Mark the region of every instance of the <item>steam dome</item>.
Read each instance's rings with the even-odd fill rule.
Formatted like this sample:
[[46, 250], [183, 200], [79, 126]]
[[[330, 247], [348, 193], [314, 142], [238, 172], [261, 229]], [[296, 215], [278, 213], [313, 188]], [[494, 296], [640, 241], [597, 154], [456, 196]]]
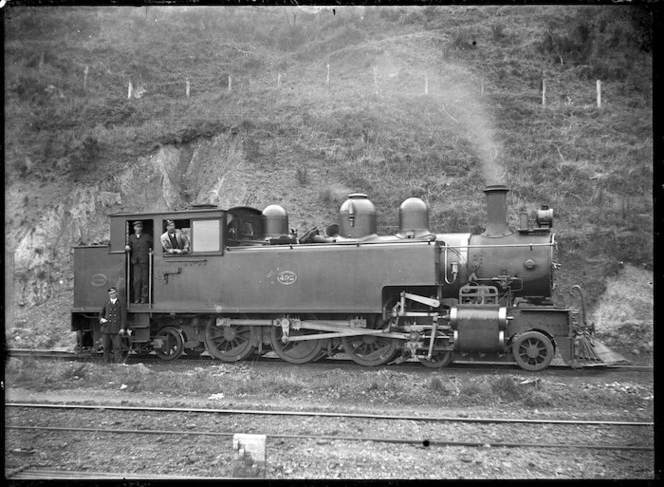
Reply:
[[376, 233], [377, 225], [377, 219], [375, 207], [365, 194], [357, 193], [349, 195], [348, 199], [343, 203], [339, 211], [339, 236], [347, 238], [361, 238]]
[[401, 205], [399, 209], [399, 231], [396, 235], [401, 238], [419, 238], [430, 234], [429, 225], [429, 215], [428, 208], [425, 202], [419, 198], [412, 197], [405, 200]]
[[289, 234], [288, 214], [285, 209], [278, 205], [270, 205], [263, 210], [262, 214], [264, 233], [265, 231], [265, 238], [278, 238]]

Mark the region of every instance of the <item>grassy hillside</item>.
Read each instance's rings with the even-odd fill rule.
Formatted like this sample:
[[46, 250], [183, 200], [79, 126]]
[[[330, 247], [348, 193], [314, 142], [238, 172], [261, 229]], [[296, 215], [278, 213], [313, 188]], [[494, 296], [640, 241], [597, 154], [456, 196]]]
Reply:
[[[5, 7], [6, 159], [6, 225], [27, 232], [66, 189], [105, 180], [110, 174], [166, 145], [180, 145], [226, 132], [241, 135], [247, 174], [262, 174], [250, 204], [279, 203], [300, 219], [292, 227], [330, 224], [348, 191], [366, 192], [378, 209], [381, 233], [395, 232], [398, 206], [408, 196], [422, 197], [431, 207], [431, 228], [438, 232], [475, 231], [485, 223], [484, 185], [498, 183], [509, 185], [510, 222], [516, 223], [519, 210], [533, 211], [544, 203], [553, 208], [562, 270], [558, 275], [560, 301], [566, 302], [571, 284], [583, 284], [593, 301], [603, 292], [603, 277], [617, 270], [620, 260], [644, 266], [652, 264], [652, 100], [649, 13], [635, 7], [396, 7], [323, 9], [277, 8], [138, 7], [132, 8], [25, 8]], [[596, 106], [596, 82], [602, 80], [602, 107]], [[7, 243], [11, 250], [21, 232], [14, 232]], [[542, 106], [541, 81], [545, 80], [546, 106]], [[134, 95], [127, 99], [130, 81]]]

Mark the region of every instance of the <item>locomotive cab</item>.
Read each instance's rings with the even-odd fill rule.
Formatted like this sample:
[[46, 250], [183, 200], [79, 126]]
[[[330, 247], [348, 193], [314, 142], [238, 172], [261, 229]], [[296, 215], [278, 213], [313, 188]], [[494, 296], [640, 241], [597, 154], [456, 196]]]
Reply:
[[[221, 257], [228, 245], [240, 245], [252, 238], [260, 238], [260, 211], [247, 208], [236, 208], [232, 213], [214, 208], [203, 208], [184, 212], [156, 213], [131, 213], [111, 215], [111, 238], [107, 245], [79, 245], [74, 248], [74, 305], [72, 309], [72, 330], [79, 333], [79, 348], [96, 350], [100, 342], [99, 314], [107, 298], [107, 289], [112, 286], [117, 288], [121, 297], [127, 304], [127, 326], [132, 331], [130, 343], [147, 343], [150, 339], [151, 320], [154, 312], [165, 311], [172, 312], [174, 306], [184, 311], [197, 306], [186, 299], [196, 288], [200, 288], [200, 295], [204, 297], [206, 283], [212, 276], [205, 277], [204, 270], [209, 263]], [[137, 295], [133, 289], [133, 272], [130, 252], [124, 251], [136, 221], [142, 221], [144, 234], [151, 234], [153, 244], [149, 254], [148, 271], [148, 302], [135, 303], [132, 298]], [[186, 241], [186, 245], [180, 240], [181, 253], [170, 253], [162, 246], [161, 237], [165, 232], [168, 220], [175, 222], [175, 227]], [[229, 231], [229, 220], [236, 222], [238, 231], [235, 235]], [[188, 340], [193, 344], [199, 344], [197, 340]]]

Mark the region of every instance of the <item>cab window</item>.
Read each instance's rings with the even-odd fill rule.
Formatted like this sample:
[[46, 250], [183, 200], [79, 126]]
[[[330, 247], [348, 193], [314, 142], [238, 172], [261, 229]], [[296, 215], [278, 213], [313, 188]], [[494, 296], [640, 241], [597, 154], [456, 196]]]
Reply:
[[243, 220], [242, 222], [241, 229], [241, 237], [251, 239], [255, 237], [253, 225], [250, 221]]
[[221, 250], [221, 229], [220, 220], [217, 219], [213, 220], [192, 220], [191, 245], [191, 252], [217, 252]]

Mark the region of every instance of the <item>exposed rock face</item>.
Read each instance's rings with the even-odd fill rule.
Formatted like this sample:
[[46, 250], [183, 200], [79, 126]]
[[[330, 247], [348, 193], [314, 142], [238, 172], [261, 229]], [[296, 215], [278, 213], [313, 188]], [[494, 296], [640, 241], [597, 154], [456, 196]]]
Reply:
[[626, 264], [617, 275], [607, 278], [607, 288], [589, 319], [594, 322], [598, 333], [608, 347], [616, 347], [628, 343], [636, 345], [635, 349], [627, 350], [634, 355], [654, 353], [654, 312], [653, 305], [654, 299], [653, 272]]
[[593, 314], [589, 317], [590, 321], [594, 321], [598, 330], [607, 333], [615, 330], [627, 323], [637, 322], [653, 324], [654, 320], [654, 314], [653, 305], [654, 299], [653, 276], [652, 272], [629, 265], [625, 265], [620, 271], [618, 275], [607, 279], [607, 289], [598, 304]]
[[41, 303], [53, 296], [55, 288], [72, 279], [72, 249], [74, 245], [98, 243], [110, 239], [108, 216], [113, 213], [128, 212], [182, 210], [195, 203], [211, 203], [225, 208], [242, 205], [248, 193], [246, 182], [240, 170], [245, 159], [241, 138], [229, 133], [179, 146], [165, 146], [152, 154], [127, 165], [113, 177], [92, 187], [80, 187], [62, 194], [58, 203], [43, 214], [39, 222], [29, 230], [15, 231], [7, 236], [7, 249], [13, 255], [15, 302], [25, 307]]

